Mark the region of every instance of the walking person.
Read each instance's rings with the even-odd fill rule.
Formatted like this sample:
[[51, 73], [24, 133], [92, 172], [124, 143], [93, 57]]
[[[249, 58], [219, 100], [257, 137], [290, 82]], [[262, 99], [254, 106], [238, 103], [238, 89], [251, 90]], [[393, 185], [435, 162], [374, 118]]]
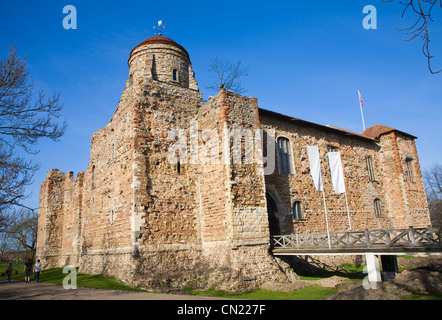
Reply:
[[6, 271], [6, 273], [8, 277], [8, 281], [10, 284], [11, 280], [11, 279], [13, 271], [12, 263], [9, 263], [9, 265]]
[[35, 278], [36, 282], [39, 282], [39, 278], [41, 271], [41, 264], [39, 259], [38, 259], [34, 266], [34, 270]]
[[29, 283], [30, 281], [30, 276], [32, 269], [32, 263], [31, 259], [28, 259], [28, 260], [25, 265], [24, 269], [25, 275], [25, 283]]

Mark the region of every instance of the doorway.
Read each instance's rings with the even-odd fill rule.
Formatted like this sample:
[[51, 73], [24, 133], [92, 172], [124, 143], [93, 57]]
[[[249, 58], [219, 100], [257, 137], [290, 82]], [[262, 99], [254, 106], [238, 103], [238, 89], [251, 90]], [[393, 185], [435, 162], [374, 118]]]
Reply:
[[280, 234], [279, 220], [277, 216], [278, 210], [276, 203], [272, 196], [267, 193], [266, 192], [267, 208], [269, 225], [270, 237], [271, 242], [273, 245], [273, 236], [277, 235], [281, 235]]

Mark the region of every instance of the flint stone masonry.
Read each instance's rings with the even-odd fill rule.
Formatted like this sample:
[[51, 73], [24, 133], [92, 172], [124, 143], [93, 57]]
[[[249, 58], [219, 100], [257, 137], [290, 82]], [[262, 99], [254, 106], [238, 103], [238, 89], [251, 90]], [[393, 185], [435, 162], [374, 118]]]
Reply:
[[[89, 166], [74, 178], [73, 172], [63, 173], [56, 169], [50, 170], [41, 186], [37, 244], [37, 255], [47, 267], [78, 266], [81, 272], [114, 276], [131, 285], [158, 290], [188, 286], [199, 288], [215, 287], [235, 291], [248, 290], [268, 281], [289, 282], [299, 278], [287, 262], [271, 255], [271, 235], [278, 234], [326, 232], [322, 196], [315, 190], [309, 171], [307, 146], [315, 145], [319, 147], [331, 231], [348, 231], [348, 221], [344, 195], [334, 195], [327, 158], [327, 150], [332, 147], [341, 153], [353, 230], [417, 227], [427, 227], [430, 221], [414, 136], [385, 126], [375, 126], [360, 134], [329, 126], [319, 125], [259, 108], [257, 99], [238, 95], [224, 89], [203, 104], [187, 50], [166, 37], [154, 37], [146, 40], [132, 50], [129, 60], [129, 77], [116, 111], [108, 124], [92, 135]], [[292, 169], [292, 174], [280, 174], [277, 151], [265, 149], [279, 137], [289, 138]], [[371, 182], [367, 167], [366, 157], [372, 158], [376, 179]], [[295, 201], [301, 202], [302, 219], [294, 219], [293, 208]], [[382, 214], [377, 218], [374, 209], [375, 198], [381, 200]], [[411, 161], [414, 180], [409, 180], [407, 161]], [[268, 170], [273, 153], [274, 170]], [[235, 132], [241, 132], [239, 140], [235, 140]], [[172, 78], [176, 69], [177, 79]], [[266, 162], [260, 161], [263, 154]]]

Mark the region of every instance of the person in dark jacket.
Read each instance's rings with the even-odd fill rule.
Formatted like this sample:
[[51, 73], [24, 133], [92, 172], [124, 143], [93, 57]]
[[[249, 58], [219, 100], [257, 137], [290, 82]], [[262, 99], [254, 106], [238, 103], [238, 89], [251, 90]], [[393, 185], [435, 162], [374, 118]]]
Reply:
[[30, 282], [30, 273], [31, 275], [33, 265], [31, 259], [28, 259], [28, 260], [25, 265], [24, 269], [25, 275], [25, 282], [28, 283]]
[[11, 280], [11, 279], [13, 271], [13, 267], [12, 263], [10, 263], [6, 271], [6, 273], [8, 277], [8, 281], [10, 284]]

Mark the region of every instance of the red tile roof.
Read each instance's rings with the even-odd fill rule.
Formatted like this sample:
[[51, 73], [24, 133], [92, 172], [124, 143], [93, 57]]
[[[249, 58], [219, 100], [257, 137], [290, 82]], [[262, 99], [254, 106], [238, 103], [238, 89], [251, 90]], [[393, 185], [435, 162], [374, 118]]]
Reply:
[[189, 55], [187, 51], [180, 45], [171, 39], [161, 36], [156, 36], [147, 39], [142, 42], [133, 48], [130, 54], [131, 55], [136, 48], [146, 45], [153, 44], [165, 44], [174, 46], [178, 48], [186, 54], [189, 59]]
[[363, 135], [373, 138], [378, 138], [380, 135], [394, 131], [398, 132], [402, 134], [412, 138], [412, 139], [416, 139], [417, 137], [412, 135], [387, 126], [378, 124], [379, 125], [375, 125], [368, 128], [364, 131]]

